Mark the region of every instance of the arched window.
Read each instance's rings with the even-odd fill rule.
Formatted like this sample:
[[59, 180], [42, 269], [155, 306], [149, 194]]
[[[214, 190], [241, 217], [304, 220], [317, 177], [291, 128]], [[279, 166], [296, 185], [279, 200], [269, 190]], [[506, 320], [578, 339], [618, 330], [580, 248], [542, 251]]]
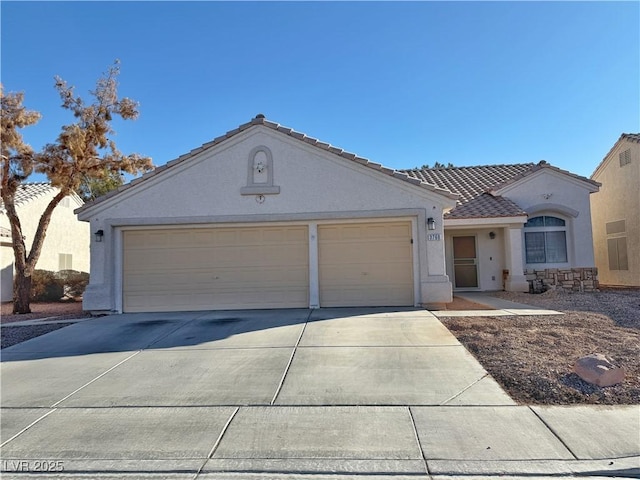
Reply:
[[539, 216], [528, 219], [530, 220], [524, 225], [525, 231], [526, 264], [547, 263], [564, 263], [568, 262], [566, 235], [566, 224], [565, 220], [551, 216]]

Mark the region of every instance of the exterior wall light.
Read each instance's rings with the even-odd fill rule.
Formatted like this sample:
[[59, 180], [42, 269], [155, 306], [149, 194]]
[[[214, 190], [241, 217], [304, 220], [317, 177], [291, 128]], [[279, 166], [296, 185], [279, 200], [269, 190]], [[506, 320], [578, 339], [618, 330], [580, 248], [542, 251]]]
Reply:
[[100, 242], [102, 242], [104, 234], [104, 232], [101, 228], [100, 230], [97, 230], [94, 235], [95, 237], [95, 241], [99, 243]]
[[435, 230], [435, 221], [433, 217], [429, 217], [427, 220], [427, 224], [428, 230]]
[[495, 232], [491, 231], [490, 233], [489, 231], [489, 238], [491, 239], [495, 239], [496, 235]]

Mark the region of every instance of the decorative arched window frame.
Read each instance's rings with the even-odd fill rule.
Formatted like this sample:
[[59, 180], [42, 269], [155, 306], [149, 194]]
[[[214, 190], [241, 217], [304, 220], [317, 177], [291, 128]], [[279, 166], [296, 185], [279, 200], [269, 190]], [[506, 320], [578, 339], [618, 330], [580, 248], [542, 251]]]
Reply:
[[[241, 195], [271, 195], [280, 193], [280, 187], [273, 184], [274, 179], [273, 157], [269, 148], [265, 146], [257, 146], [250, 151], [248, 158], [247, 185], [241, 188]], [[261, 174], [266, 173], [266, 181], [262, 182], [255, 182], [256, 172]], [[256, 158], [259, 153], [264, 153], [266, 159], [266, 163], [260, 162], [256, 163]]]
[[546, 265], [567, 266], [570, 262], [570, 219], [564, 215], [548, 211], [530, 215], [528, 222], [523, 227], [525, 264], [535, 266]]

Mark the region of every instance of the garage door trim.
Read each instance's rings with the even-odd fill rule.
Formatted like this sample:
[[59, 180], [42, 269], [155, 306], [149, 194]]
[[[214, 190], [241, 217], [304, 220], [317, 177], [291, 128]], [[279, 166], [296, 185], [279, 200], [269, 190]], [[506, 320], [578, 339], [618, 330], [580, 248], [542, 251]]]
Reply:
[[358, 306], [415, 306], [418, 292], [417, 287], [415, 224], [414, 219], [383, 218], [357, 222], [318, 222], [319, 302], [321, 307]]
[[256, 224], [248, 226], [206, 226], [199, 227], [127, 229], [121, 233], [122, 251], [122, 309], [127, 312], [154, 311], [277, 308], [307, 308], [309, 292], [308, 281], [308, 226], [303, 224], [291, 225]]
[[[171, 224], [157, 223], [146, 225], [112, 225], [113, 243], [106, 241], [103, 245], [108, 248], [113, 245], [114, 253], [113, 257], [115, 261], [113, 265], [115, 310], [118, 313], [123, 313], [124, 263], [124, 232], [132, 230], [144, 230], [198, 228], [258, 227], [263, 226], [307, 226], [309, 234], [309, 308], [319, 308], [319, 270], [318, 259], [317, 226], [325, 224], [349, 224], [383, 222], [411, 222], [413, 245], [412, 251], [414, 292], [413, 293], [414, 305], [418, 306], [420, 302], [420, 256], [417, 225], [420, 215], [410, 215], [413, 211], [402, 211], [402, 216], [388, 217], [361, 215], [345, 219], [342, 215], [330, 216], [319, 215], [317, 220], [302, 220], [267, 222], [227, 222], [215, 224], [205, 223], [175, 223]], [[108, 251], [105, 256], [109, 257]]]

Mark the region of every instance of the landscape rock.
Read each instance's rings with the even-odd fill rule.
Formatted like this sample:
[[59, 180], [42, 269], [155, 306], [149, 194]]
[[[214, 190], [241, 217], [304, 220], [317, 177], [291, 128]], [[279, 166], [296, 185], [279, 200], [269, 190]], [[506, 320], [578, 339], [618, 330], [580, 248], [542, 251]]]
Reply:
[[578, 359], [574, 366], [574, 372], [585, 381], [601, 387], [608, 387], [622, 382], [625, 376], [625, 372], [624, 368], [615, 366], [605, 355], [599, 354], [592, 354]]

